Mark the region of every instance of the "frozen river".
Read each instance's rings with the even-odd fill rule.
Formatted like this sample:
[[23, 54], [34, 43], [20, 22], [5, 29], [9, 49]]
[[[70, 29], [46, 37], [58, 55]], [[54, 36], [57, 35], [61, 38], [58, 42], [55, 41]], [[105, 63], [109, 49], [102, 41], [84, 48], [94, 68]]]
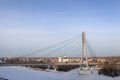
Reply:
[[98, 75], [97, 72], [98, 71], [93, 71], [93, 74], [91, 75], [79, 75], [78, 72], [79, 74], [79, 69], [72, 70], [68, 72], [60, 72], [56, 71], [44, 70], [46, 71], [38, 70], [33, 70], [28, 68], [22, 67], [18, 67], [15, 66], [11, 67], [0, 67], [0, 77], [5, 78], [9, 80], [120, 80], [120, 77], [113, 78], [111, 77], [107, 77], [102, 75]]

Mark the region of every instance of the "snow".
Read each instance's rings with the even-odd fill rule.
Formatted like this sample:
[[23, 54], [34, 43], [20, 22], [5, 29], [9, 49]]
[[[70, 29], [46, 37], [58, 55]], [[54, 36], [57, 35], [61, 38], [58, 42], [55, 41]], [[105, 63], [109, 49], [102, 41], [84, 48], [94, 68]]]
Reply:
[[28, 68], [22, 67], [18, 67], [12, 66], [14, 67], [0, 67], [0, 77], [5, 78], [7, 78], [9, 80], [120, 80], [120, 77], [116, 77], [114, 78], [101, 75], [99, 75], [98, 76], [97, 71], [94, 71], [92, 75], [81, 75], [77, 73], [79, 73], [79, 69], [72, 70], [68, 72], [59, 72], [52, 70], [54, 71], [48, 70], [44, 70], [46, 71], [40, 70], [35, 70]]

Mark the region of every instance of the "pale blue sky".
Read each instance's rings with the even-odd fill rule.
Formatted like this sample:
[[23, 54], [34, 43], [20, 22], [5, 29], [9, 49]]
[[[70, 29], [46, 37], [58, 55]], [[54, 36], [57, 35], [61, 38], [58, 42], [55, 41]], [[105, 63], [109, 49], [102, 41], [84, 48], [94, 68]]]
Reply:
[[0, 0], [0, 56], [17, 56], [31, 52], [46, 46], [49, 45], [62, 41], [82, 33], [82, 31], [85, 31], [87, 36], [93, 47], [95, 49], [96, 55], [101, 56], [120, 56], [120, 36], [119, 38], [120, 32], [120, 0]]

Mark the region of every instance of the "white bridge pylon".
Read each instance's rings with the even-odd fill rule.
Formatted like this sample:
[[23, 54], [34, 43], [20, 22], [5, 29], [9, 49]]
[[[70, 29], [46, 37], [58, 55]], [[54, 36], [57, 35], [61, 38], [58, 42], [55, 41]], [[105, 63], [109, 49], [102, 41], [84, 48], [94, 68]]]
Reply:
[[85, 32], [82, 32], [82, 48], [81, 59], [80, 63], [83, 63], [83, 59], [85, 56], [86, 61], [86, 65], [88, 68], [88, 59], [86, 46], [86, 41]]
[[[82, 32], [82, 51], [81, 55], [80, 68], [80, 72], [79, 73], [83, 75], [87, 75], [91, 74], [91, 70], [89, 69], [88, 60], [86, 47], [86, 43], [85, 32]], [[83, 67], [82, 65], [83, 61], [83, 57], [85, 56], [85, 63], [86, 67]]]

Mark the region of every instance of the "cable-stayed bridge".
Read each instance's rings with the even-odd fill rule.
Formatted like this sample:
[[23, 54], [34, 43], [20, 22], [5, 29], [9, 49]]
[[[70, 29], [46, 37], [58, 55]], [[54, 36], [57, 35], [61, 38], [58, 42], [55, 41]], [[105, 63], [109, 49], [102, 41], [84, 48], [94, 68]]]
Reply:
[[[78, 35], [66, 40], [48, 47], [34, 51], [35, 52], [31, 52], [23, 55], [18, 56], [20, 57], [31, 58], [29, 57], [39, 56], [41, 58], [45, 57], [48, 58], [53, 57], [57, 57], [58, 59], [58, 61], [53, 63], [49, 62], [45, 63], [23, 63], [25, 62], [21, 63], [6, 63], [0, 64], [2, 66], [31, 66], [32, 64], [32, 66], [36, 65], [34, 66], [49, 65], [47, 66], [54, 65], [58, 65], [56, 66], [63, 65], [80, 65], [80, 63], [84, 65], [85, 63], [86, 65], [86, 62], [84, 63], [79, 62], [82, 60], [82, 62], [86, 59], [88, 62], [88, 56], [91, 57], [96, 57], [96, 55], [89, 42], [86, 38], [85, 34], [83, 31], [82, 35]], [[68, 61], [69, 56], [70, 57], [77, 57], [80, 59], [76, 62], [72, 62]], [[89, 63], [89, 65], [96, 65], [99, 63]]]
[[[40, 57], [57, 57], [61, 56], [72, 57], [80, 57], [82, 52], [82, 35], [80, 35], [82, 34], [78, 35], [66, 40], [53, 45], [51, 45], [42, 49], [37, 50], [29, 53], [27, 53], [23, 55], [17, 56], [20, 57], [37, 57], [35, 56]], [[96, 55], [90, 44], [91, 43], [87, 40], [89, 39], [86, 39], [87, 54], [87, 56], [92, 57], [96, 57]], [[54, 43], [53, 41], [52, 43]]]

